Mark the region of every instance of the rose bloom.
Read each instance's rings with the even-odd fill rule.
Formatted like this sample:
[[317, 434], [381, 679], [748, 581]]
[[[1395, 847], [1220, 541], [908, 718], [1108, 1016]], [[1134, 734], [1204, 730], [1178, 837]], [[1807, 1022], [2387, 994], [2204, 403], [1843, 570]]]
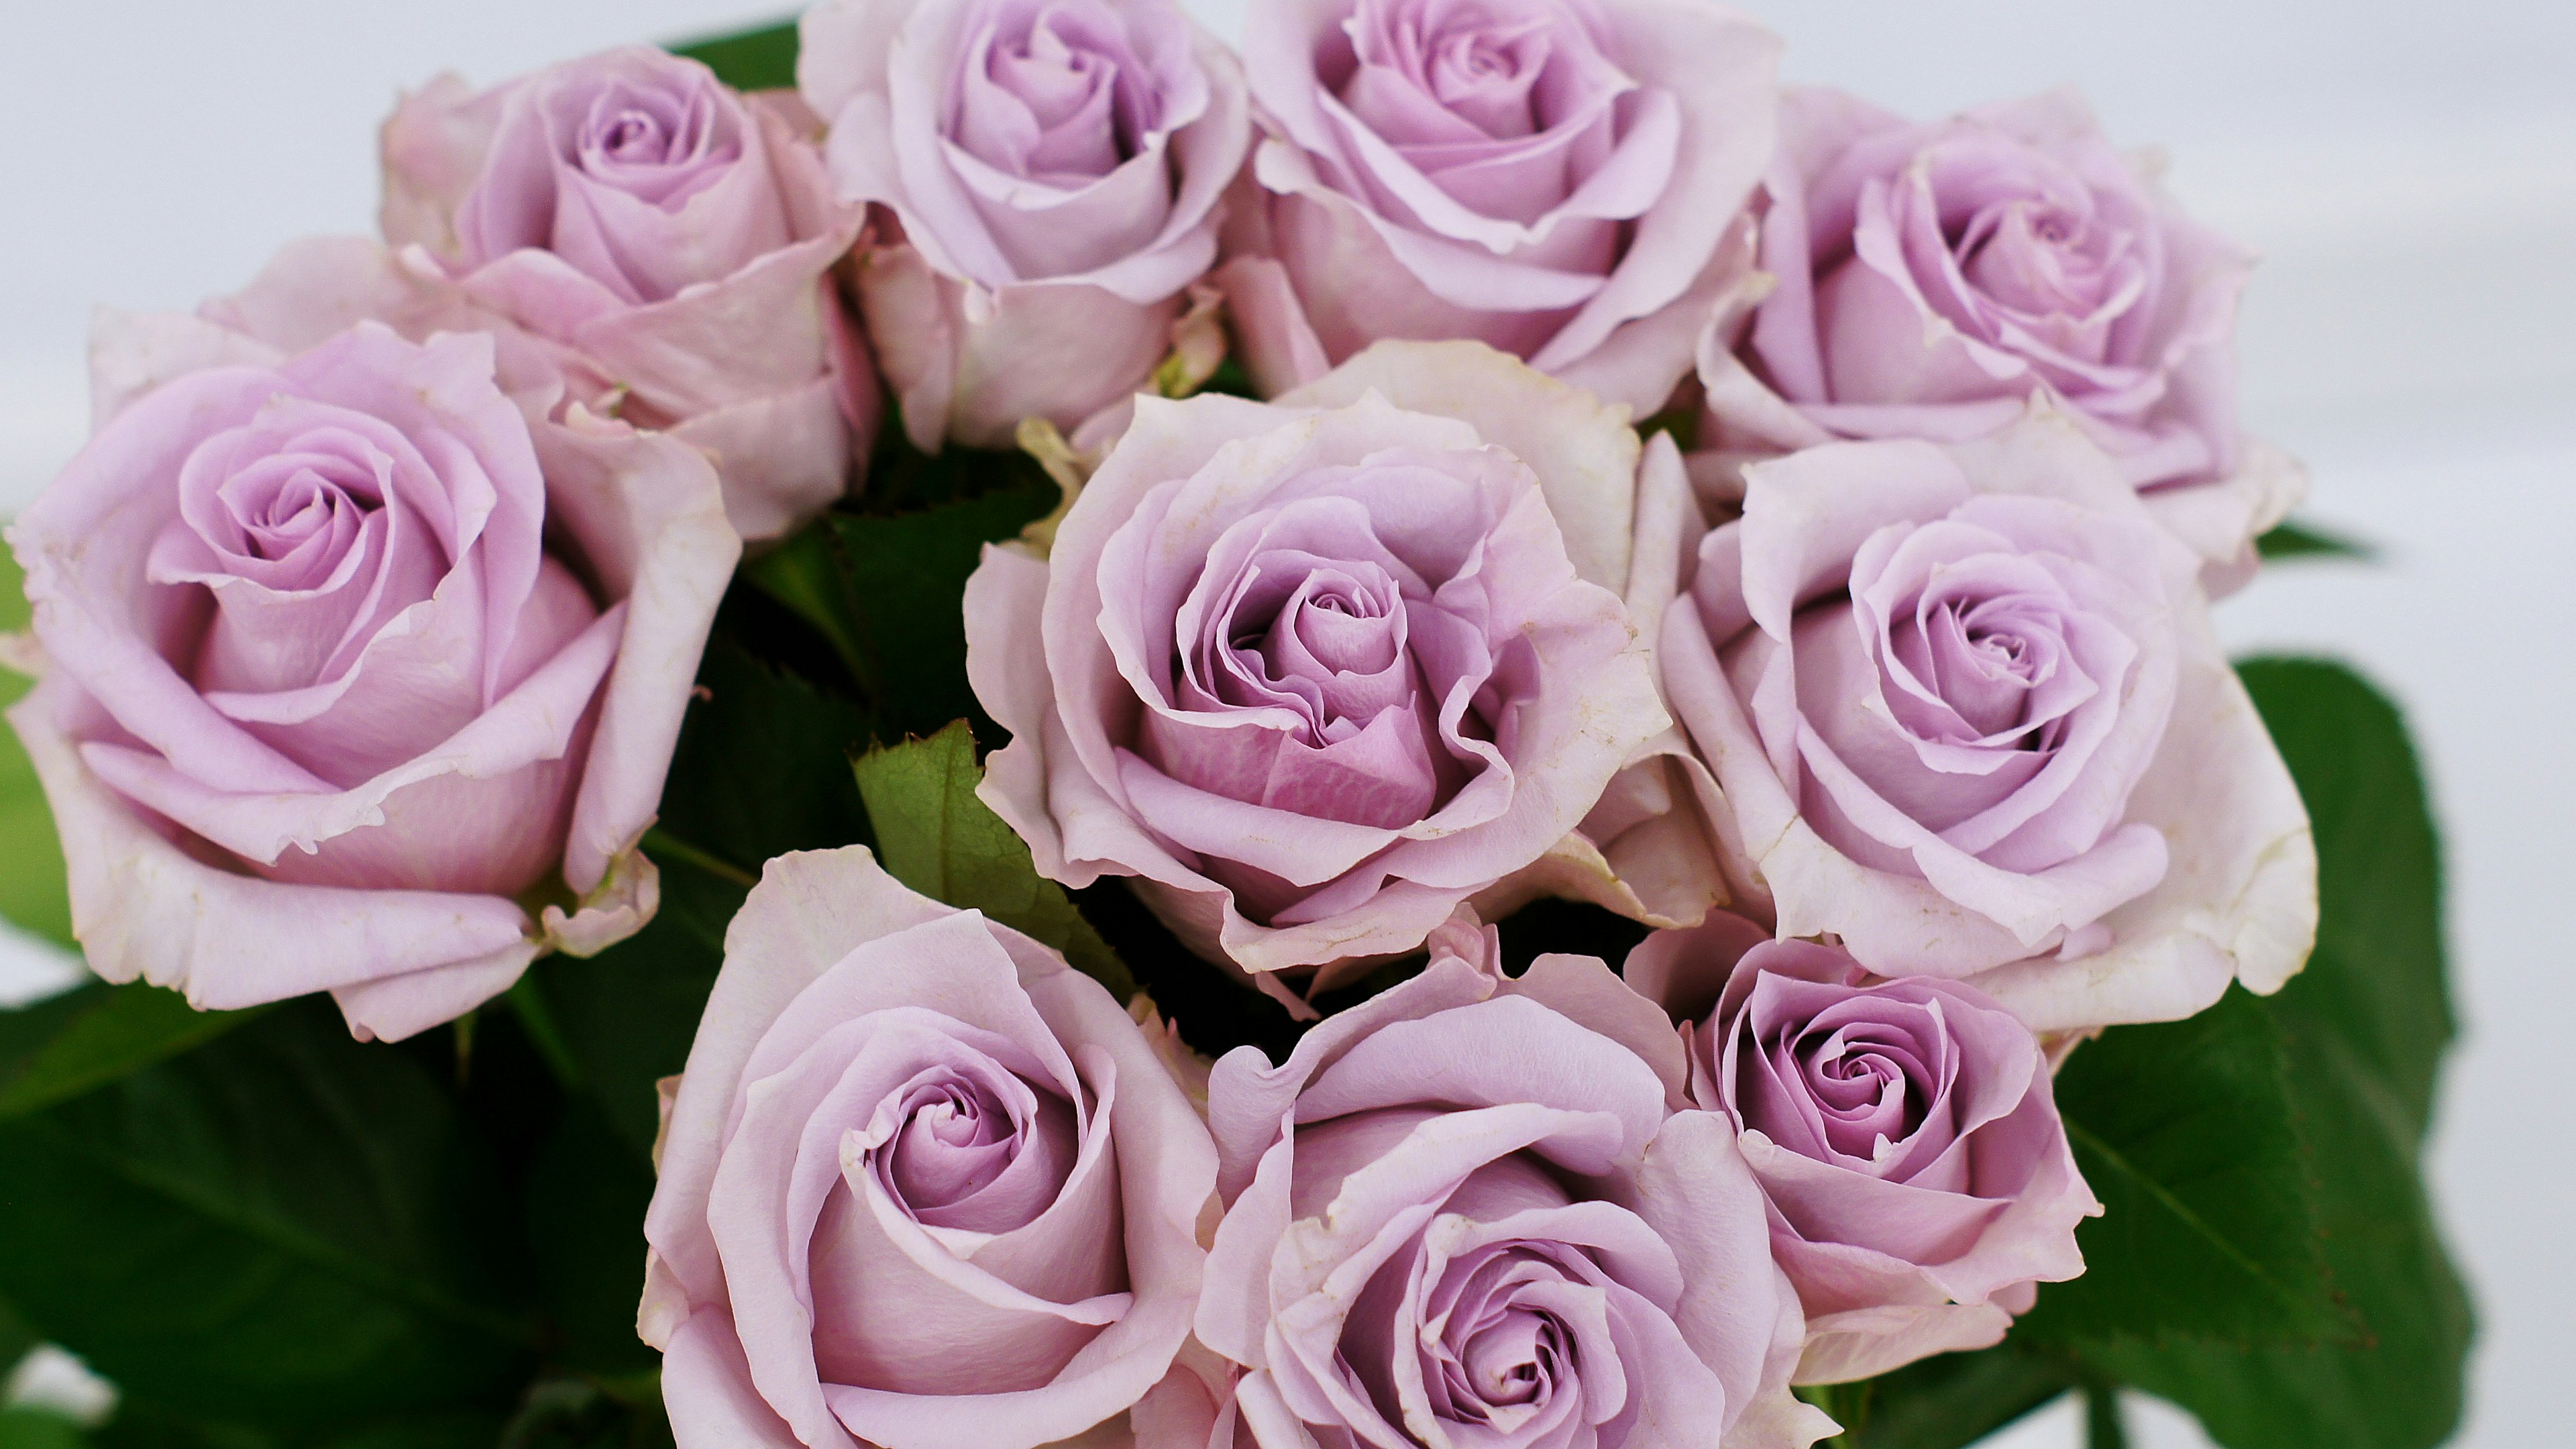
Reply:
[[1222, 396], [1139, 400], [1134, 422], [1070, 506], [1047, 560], [992, 547], [965, 592], [969, 679], [1013, 741], [990, 759], [982, 797], [1030, 843], [1040, 873], [1073, 886], [1123, 874], [1189, 945], [1259, 974], [1413, 950], [1462, 901], [1535, 864], [1579, 825], [1630, 752], [1668, 726], [1621, 599], [1640, 445], [1618, 410], [1475, 344], [1388, 344], [1275, 406]]
[[1726, 1115], [1769, 1204], [1773, 1255], [1798, 1290], [1808, 1324], [1797, 1382], [1830, 1383], [1870, 1377], [1936, 1352], [1992, 1346], [2035, 1301], [2037, 1282], [2069, 1280], [2084, 1271], [2074, 1228], [2102, 1210], [2079, 1175], [2053, 1102], [2049, 1064], [2033, 1034], [2003, 1008], [1965, 984], [1926, 977], [1876, 980], [1840, 948], [1775, 939], [1745, 919], [1719, 914], [1697, 930], [1657, 932], [1630, 953], [1622, 973], [1629, 984], [1683, 1021], [1695, 1104]]
[[[453, 1018], [508, 987], [543, 949], [594, 951], [635, 930], [655, 909], [655, 875], [636, 844], [653, 817], [702, 645], [740, 549], [705, 457], [683, 443], [575, 412], [567, 423], [532, 422], [496, 384], [494, 340], [475, 333], [413, 343], [367, 323], [293, 356], [193, 318], [108, 318], [98, 345], [105, 359], [162, 356], [179, 374], [125, 401], [130, 376], [101, 390], [111, 407], [88, 446], [11, 530], [45, 657], [43, 681], [12, 713], [62, 829], [75, 928], [98, 974], [181, 989], [200, 1008], [232, 1009], [330, 989], [360, 1036], [400, 1037]], [[581, 904], [532, 917], [518, 897], [567, 888]]]
[[1198, 1340], [1240, 1369], [1221, 1389], [1210, 1433], [1165, 1442], [1268, 1449], [1485, 1443], [1500, 1449], [1806, 1446], [1832, 1426], [1786, 1392], [1802, 1326], [1794, 1293], [1771, 1260], [1761, 1195], [1723, 1117], [1682, 1107], [1686, 1069], [1679, 1039], [1662, 1013], [1590, 957], [1542, 956], [1516, 981], [1498, 971], [1494, 939], [1465, 917], [1437, 935], [1424, 974], [1317, 1024], [1278, 1067], [1247, 1046], [1219, 1061], [1209, 1091], [1226, 1212], [1217, 1227], [1197, 1322]]
[[2278, 521], [2305, 489], [2302, 472], [2281, 454], [2238, 435], [2233, 341], [2237, 302], [2252, 263], [2247, 253], [2183, 215], [2156, 183], [2153, 164], [2115, 151], [2081, 101], [2063, 92], [1988, 107], [1934, 123], [1914, 124], [1832, 90], [1792, 90], [1782, 102], [1782, 145], [1765, 185], [1759, 267], [1775, 284], [1742, 328], [1711, 332], [1699, 360], [1709, 411], [1704, 443], [1762, 455], [1844, 438], [1915, 438], [1959, 443], [2012, 426], [2033, 394], [2048, 394], [2151, 500], [2161, 522], [2238, 578], [2252, 569], [2251, 538]]
[[1209, 1134], [1149, 1039], [1102, 987], [1020, 933], [916, 895], [884, 873], [863, 846], [775, 858], [726, 934], [726, 958], [670, 1109], [646, 1231], [651, 1250], [638, 1330], [666, 1355], [662, 1387], [679, 1449], [855, 1449], [1024, 1449], [1122, 1428], [1126, 1411], [1163, 1379], [1187, 1336], [1206, 1258], [1196, 1233], [1216, 1172]]
[[1023, 418], [1041, 417], [1066, 430], [1145, 387], [1183, 330], [1214, 325], [1185, 295], [1216, 259], [1216, 208], [1250, 144], [1244, 85], [1233, 58], [1166, 0], [825, 0], [802, 19], [799, 79], [803, 95], [831, 124], [828, 159], [841, 196], [875, 206], [880, 232], [856, 263], [857, 288], [882, 365], [915, 445], [936, 452], [944, 437], [973, 447], [1009, 446]]
[[1304, 383], [1380, 338], [1477, 338], [1644, 414], [1656, 412], [1690, 368], [1694, 345], [1721, 294], [1749, 263], [1749, 234], [1739, 215], [1774, 146], [1778, 39], [1738, 12], [1691, 0], [1255, 0], [1247, 24], [1245, 64], [1266, 132], [1230, 231], [1223, 281], [1248, 369], [1266, 394]]
[[2273, 991], [2304, 962], [2316, 925], [2316, 864], [2305, 811], [2263, 724], [2213, 636], [2192, 553], [2154, 525], [2117, 464], [2046, 406], [1999, 438], [1945, 448], [1922, 442], [1833, 443], [1745, 468], [1744, 515], [1700, 540], [1685, 603], [1664, 611], [1659, 665], [1670, 699], [1725, 797], [1715, 816], [1736, 895], [1787, 938], [1832, 934], [1870, 971], [1970, 979], [2039, 1031], [2188, 1016], [2216, 1000], [2232, 976], [2259, 992]]
[[876, 377], [830, 276], [860, 231], [861, 213], [834, 200], [816, 141], [820, 126], [790, 94], [740, 96], [701, 64], [649, 48], [627, 48], [564, 64], [479, 94], [451, 75], [404, 99], [383, 130], [383, 232], [418, 274], [452, 280], [478, 307], [547, 342], [576, 397], [593, 410], [673, 433], [716, 457], [736, 527], [754, 540], [779, 536], [841, 496], [866, 454], [880, 405]]

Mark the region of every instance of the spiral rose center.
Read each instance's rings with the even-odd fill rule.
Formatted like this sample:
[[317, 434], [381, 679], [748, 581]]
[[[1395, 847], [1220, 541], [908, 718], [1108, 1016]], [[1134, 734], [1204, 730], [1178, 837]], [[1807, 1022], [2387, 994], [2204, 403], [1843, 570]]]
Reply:
[[1053, 1092], [1040, 1090], [997, 1063], [961, 1053], [961, 1059], [928, 1065], [881, 1102], [867, 1127], [854, 1133], [848, 1150], [863, 1158], [887, 1197], [924, 1225], [988, 1232], [1009, 1231], [1036, 1217], [1057, 1194], [1076, 1154], [1072, 1108]]
[[741, 153], [740, 138], [730, 133], [713, 95], [693, 78], [673, 81], [687, 89], [645, 87], [623, 80], [605, 87], [592, 99], [575, 137], [570, 158], [586, 176], [665, 210], [674, 210], [716, 182]]
[[1130, 20], [1098, 0], [1055, 0], [1037, 7], [989, 6], [951, 102], [946, 131], [971, 156], [1008, 174], [1074, 188], [1108, 176], [1145, 151], [1165, 126], [1165, 95], [1150, 53], [1173, 38], [1130, 33]]

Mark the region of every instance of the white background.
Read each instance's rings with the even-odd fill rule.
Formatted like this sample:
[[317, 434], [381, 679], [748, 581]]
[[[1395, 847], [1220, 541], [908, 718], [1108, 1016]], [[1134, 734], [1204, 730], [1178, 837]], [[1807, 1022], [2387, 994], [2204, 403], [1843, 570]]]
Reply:
[[[2380, 563], [2281, 567], [2221, 611], [2232, 643], [2343, 655], [2395, 690], [2411, 711], [2450, 835], [2451, 939], [2466, 1041], [2446, 1077], [2432, 1164], [2441, 1211], [2472, 1278], [2482, 1317], [2466, 1443], [2499, 1449], [2567, 1441], [2563, 1383], [2576, 1291], [2576, 1104], [2565, 1025], [2576, 1013], [2567, 874], [2576, 864], [2576, 574], [2576, 7], [2539, 0], [2292, 0], [2069, 4], [2061, 0], [1781, 0], [1752, 7], [1789, 36], [1792, 79], [1835, 83], [1920, 115], [2071, 81], [2090, 95], [2117, 138], [2167, 150], [2173, 187], [2197, 213], [2265, 253], [2242, 327], [2246, 418], [2314, 466], [2312, 517], [2380, 543]], [[757, 0], [256, 0], [10, 1], [0, 13], [10, 72], [0, 91], [0, 514], [24, 505], [79, 444], [86, 426], [81, 351], [89, 306], [181, 307], [240, 286], [278, 242], [305, 232], [365, 230], [374, 214], [373, 127], [400, 88], [451, 67], [483, 82], [619, 41], [689, 36], [776, 12]], [[2080, 1431], [2062, 1409], [2008, 1435], [2015, 1449], [2073, 1445]], [[2144, 1406], [2137, 1427], [2154, 1446], [2197, 1443], [2189, 1422]], [[1198, 0], [1200, 13], [1233, 34], [1244, 0]], [[0, 964], [0, 990], [40, 968], [23, 953]]]

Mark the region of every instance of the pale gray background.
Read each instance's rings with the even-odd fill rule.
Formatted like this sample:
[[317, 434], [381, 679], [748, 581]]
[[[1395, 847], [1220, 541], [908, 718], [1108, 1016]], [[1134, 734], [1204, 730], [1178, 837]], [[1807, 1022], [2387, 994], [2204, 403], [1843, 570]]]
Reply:
[[[2382, 543], [2383, 563], [2284, 566], [2221, 611], [2234, 644], [2323, 650], [2351, 659], [2397, 692], [2413, 714], [2451, 839], [2452, 939], [2467, 1040], [2446, 1079], [2432, 1162], [2440, 1206], [2478, 1292], [2483, 1322], [2466, 1443], [2499, 1449], [2568, 1440], [2562, 1397], [2576, 1265], [2568, 1234], [2576, 1144], [2565, 1025], [2575, 1011], [2565, 877], [2576, 860], [2576, 674], [2569, 662], [2576, 607], [2576, 346], [2576, 7], [2505, 0], [2267, 0], [2075, 5], [2043, 0], [1782, 0], [1752, 7], [1788, 35], [1793, 79], [1835, 83], [1920, 115], [2070, 81], [2083, 87], [2121, 140], [2167, 148], [2173, 188], [2202, 216], [2266, 253], [2243, 320], [2246, 419], [2313, 464], [2312, 516]], [[373, 127], [399, 88], [451, 67], [485, 82], [618, 41], [688, 36], [785, 9], [737, 0], [256, 0], [9, 1], [0, 33], [11, 62], [0, 110], [0, 514], [24, 505], [79, 444], [86, 424], [81, 354], [89, 306], [181, 307], [241, 285], [276, 244], [302, 232], [365, 229], [374, 214]], [[2015, 1449], [2073, 1445], [2079, 1431], [2062, 1409], [2006, 1436]], [[2162, 1447], [2200, 1442], [2187, 1420], [2145, 1408], [2140, 1439]], [[28, 989], [48, 964], [24, 946], [0, 963], [0, 988]], [[1244, 0], [1196, 0], [1213, 26], [1233, 34]]]

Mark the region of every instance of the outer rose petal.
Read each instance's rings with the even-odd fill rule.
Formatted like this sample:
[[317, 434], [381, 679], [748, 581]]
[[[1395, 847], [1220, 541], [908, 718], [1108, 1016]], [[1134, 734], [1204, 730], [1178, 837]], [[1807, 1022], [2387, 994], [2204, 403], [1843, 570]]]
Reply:
[[[669, 1353], [693, 1424], [703, 1413], [711, 1438], [682, 1437], [688, 1449], [732, 1445], [714, 1430], [785, 1413], [839, 1443], [845, 1419], [877, 1442], [906, 1447], [1122, 1443], [1121, 1413], [1162, 1382], [1186, 1336], [1204, 1259], [1196, 1234], [1215, 1176], [1212, 1150], [1194, 1110], [1134, 1021], [1096, 984], [1023, 936], [913, 894], [884, 873], [864, 847], [777, 857], [728, 929], [726, 959], [664, 1129], [660, 1184], [645, 1221], [652, 1254], [638, 1329]], [[757, 1334], [737, 1333], [721, 1240], [709, 1225], [720, 1164], [745, 1113], [744, 1078], [762, 1054], [775, 1065], [844, 1018], [790, 1018], [798, 1000], [861, 949], [905, 934], [947, 927], [975, 932], [1008, 955], [1021, 999], [995, 1007], [1048, 1031], [1047, 1049], [1096, 1054], [1116, 1071], [1115, 1122], [1111, 1132], [1132, 1304], [1043, 1389], [947, 1397], [817, 1384], [812, 1353], [772, 1357], [780, 1324], [764, 1319]], [[924, 977], [913, 983], [883, 973], [837, 977], [855, 997], [832, 1011], [910, 1004], [972, 1021], [989, 1009], [971, 999], [987, 983]], [[796, 1405], [778, 1405], [780, 1388], [793, 1388]], [[692, 1346], [702, 1333], [720, 1346]]]
[[1169, 350], [1184, 299], [1178, 294], [1141, 305], [1084, 282], [1039, 282], [988, 289], [940, 273], [912, 246], [892, 242], [872, 248], [856, 262], [856, 287], [886, 380], [902, 403], [906, 431], [917, 448], [935, 452], [946, 438], [973, 447], [1010, 447], [1023, 418], [1042, 417], [1066, 430], [1142, 388]]
[[[2163, 832], [2171, 862], [2159, 885], [2102, 918], [2114, 944], [2075, 960], [2060, 962], [1991, 919], [1956, 903], [1928, 882], [1870, 869], [1833, 850], [1808, 823], [1715, 659], [1715, 645], [1694, 609], [1668, 609], [1658, 658], [1667, 692], [1726, 798], [1716, 824], [1722, 860], [1739, 901], [1771, 911], [1781, 937], [1837, 934], [1864, 962], [1965, 979], [2013, 1010], [2036, 1032], [2185, 1017], [2214, 1002], [2232, 976], [2256, 991], [2273, 991], [2303, 964], [2315, 932], [2314, 854], [2303, 807], [2272, 744], [2218, 648], [2188, 559], [2168, 566], [2183, 658], [2171, 728], [2132, 795], [2127, 821]], [[1898, 507], [1945, 511], [1957, 494], [1938, 468], [1898, 467], [1893, 460], [1853, 483], [1880, 501], [1817, 513], [1806, 554], [1747, 563], [1743, 625], [1772, 614], [1783, 628], [1789, 599], [1830, 583], [1862, 537]], [[2023, 424], [1998, 438], [1953, 449], [1974, 489], [2068, 497], [2107, 511], [2140, 515], [2146, 507], [2074, 428], [2041, 404]], [[1890, 461], [1927, 445], [1879, 444]]]

